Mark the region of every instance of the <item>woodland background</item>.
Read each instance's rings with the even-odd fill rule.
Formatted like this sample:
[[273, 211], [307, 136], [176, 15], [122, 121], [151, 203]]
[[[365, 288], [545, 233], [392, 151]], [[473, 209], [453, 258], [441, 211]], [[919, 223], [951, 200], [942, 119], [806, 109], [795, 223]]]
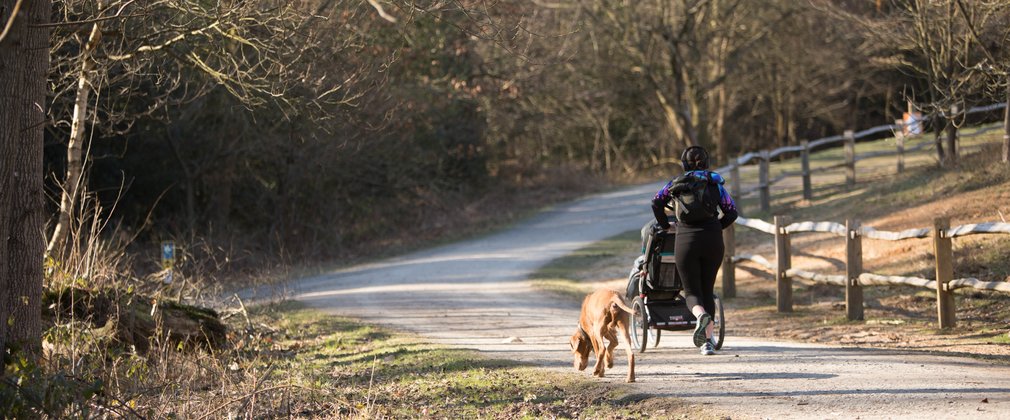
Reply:
[[[126, 242], [155, 251], [149, 244], [173, 238], [197, 259], [227, 261], [229, 266], [335, 260], [377, 252], [389, 241], [445, 236], [464, 221], [509, 212], [511, 197], [541, 190], [548, 198], [636, 179], [660, 179], [676, 169], [676, 155], [689, 143], [711, 148], [718, 164], [741, 152], [777, 147], [899, 119], [911, 100], [917, 110], [930, 116], [955, 104], [966, 106], [1004, 100], [1008, 8], [998, 2], [709, 0], [645, 1], [259, 1], [237, 2], [163, 1], [57, 1], [59, 19], [87, 24], [54, 26], [44, 173], [53, 216], [69, 182], [67, 150], [76, 119], [85, 159], [80, 196], [98, 204], [98, 218]], [[75, 218], [87, 231], [95, 207], [77, 204]], [[76, 114], [83, 65], [92, 94]], [[89, 46], [89, 34], [97, 28], [100, 38]]]
[[[971, 122], [957, 111], [1010, 100], [1010, 3], [997, 0], [0, 0], [0, 341], [5, 369], [0, 373], [0, 412], [13, 417], [210, 417], [226, 409], [251, 417], [278, 416], [280, 405], [328, 418], [353, 413], [367, 418], [370, 382], [343, 381], [343, 376], [320, 378], [312, 352], [302, 353], [311, 363], [292, 362], [303, 344], [330, 333], [292, 325], [290, 312], [249, 312], [238, 298], [222, 303], [223, 295], [262, 280], [285, 280], [312, 270], [386, 255], [495, 228], [555, 202], [625, 183], [663, 180], [679, 170], [679, 151], [695, 143], [711, 150], [716, 168], [738, 155], [892, 122], [908, 111], [920, 112], [935, 143], [937, 170], [955, 174], [972, 169], [957, 160], [955, 127], [1005, 119], [1010, 127], [1010, 114], [991, 113]], [[173, 266], [162, 265], [159, 244], [174, 241], [177, 251]], [[263, 388], [278, 364], [286, 364], [287, 384]], [[332, 381], [351, 386], [345, 405], [334, 403]], [[303, 324], [345, 331], [348, 326], [328, 318]], [[287, 324], [298, 343], [282, 347], [285, 332], [268, 324]], [[365, 327], [353, 345], [367, 347], [376, 336]], [[1010, 134], [1004, 138], [1001, 172], [1010, 160]], [[255, 395], [269, 391], [279, 394], [257, 406]], [[226, 313], [188, 305], [227, 306]]]

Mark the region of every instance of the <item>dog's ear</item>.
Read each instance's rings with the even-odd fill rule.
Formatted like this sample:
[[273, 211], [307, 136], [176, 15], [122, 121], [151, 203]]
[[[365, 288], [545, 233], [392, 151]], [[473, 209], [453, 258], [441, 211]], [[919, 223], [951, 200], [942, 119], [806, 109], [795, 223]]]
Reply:
[[581, 331], [576, 331], [570, 338], [571, 353], [574, 356], [573, 365], [577, 370], [582, 371], [587, 367], [589, 355], [587, 348], [588, 347], [584, 341], [584, 337]]

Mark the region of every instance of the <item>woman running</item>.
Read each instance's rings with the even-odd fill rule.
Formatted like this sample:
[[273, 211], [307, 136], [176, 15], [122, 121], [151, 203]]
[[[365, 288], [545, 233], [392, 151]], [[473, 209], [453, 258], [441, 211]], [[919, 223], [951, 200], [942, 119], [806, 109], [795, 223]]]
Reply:
[[677, 270], [683, 282], [687, 305], [698, 320], [693, 336], [694, 345], [700, 348], [703, 355], [715, 355], [712, 316], [715, 310], [714, 287], [716, 276], [723, 260], [724, 248], [721, 231], [732, 224], [738, 216], [734, 201], [723, 185], [726, 181], [717, 173], [708, 171], [709, 157], [705, 149], [699, 146], [691, 146], [684, 151], [681, 158], [685, 173], [671, 181], [657, 192], [652, 202], [652, 208], [658, 225], [664, 229], [673, 230], [665, 210], [673, 200], [677, 220], [675, 227], [675, 259]]

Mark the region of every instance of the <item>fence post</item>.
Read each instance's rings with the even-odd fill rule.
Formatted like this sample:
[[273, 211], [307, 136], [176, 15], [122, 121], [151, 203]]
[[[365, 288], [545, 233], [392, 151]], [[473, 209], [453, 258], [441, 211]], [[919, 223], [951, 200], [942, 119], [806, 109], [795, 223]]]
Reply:
[[937, 303], [939, 329], [955, 327], [956, 322], [953, 292], [947, 289], [949, 281], [953, 279], [953, 255], [951, 238], [947, 234], [950, 224], [950, 220], [947, 216], [934, 219], [934, 251], [936, 266]]
[[812, 193], [811, 176], [809, 159], [810, 149], [808, 140], [803, 140], [801, 144], [802, 146], [801, 159], [802, 170], [803, 198], [806, 200], [812, 200]]
[[788, 223], [788, 216], [774, 216], [776, 259], [777, 303], [777, 309], [779, 313], [793, 312], [792, 293], [792, 279], [785, 274], [791, 267], [790, 244], [789, 237], [785, 230]]
[[899, 119], [894, 121], [896, 127], [895, 134], [895, 138], [897, 153], [897, 173], [902, 173], [904, 169], [904, 148], [905, 134], [904, 130], [905, 128], [903, 120]]
[[860, 222], [849, 218], [846, 222], [846, 276], [845, 293], [847, 313], [847, 320], [864, 320], [863, 295], [863, 291], [858, 279], [862, 271], [862, 256], [861, 235], [859, 231]]
[[733, 260], [735, 253], [735, 225], [732, 224], [722, 231], [725, 249], [722, 267], [722, 298], [732, 298], [736, 297], [735, 277], [735, 264]]
[[1010, 163], [1010, 81], [1007, 82], [1006, 107], [1004, 113], [1004, 124], [1003, 147], [1002, 163]]
[[739, 163], [739, 159], [736, 159], [730, 170], [730, 182], [731, 194], [735, 200], [739, 200], [741, 192], [740, 191], [740, 174]]
[[855, 186], [855, 139], [853, 130], [844, 130], [845, 147], [846, 179], [846, 186], [850, 189]]
[[759, 165], [759, 181], [760, 203], [760, 208], [762, 212], [766, 212], [770, 211], [769, 174], [769, 163], [770, 159], [768, 150], [761, 151]]

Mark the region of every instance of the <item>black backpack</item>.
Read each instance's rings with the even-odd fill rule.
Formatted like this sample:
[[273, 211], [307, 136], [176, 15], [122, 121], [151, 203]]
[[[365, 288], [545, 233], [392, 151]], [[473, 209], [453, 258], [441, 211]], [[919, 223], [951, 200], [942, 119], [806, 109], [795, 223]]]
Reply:
[[705, 171], [704, 178], [696, 176], [691, 172], [687, 172], [674, 179], [670, 188], [675, 207], [671, 207], [680, 222], [691, 224], [695, 224], [712, 220], [718, 218], [719, 193], [718, 184], [712, 177], [712, 172]]

